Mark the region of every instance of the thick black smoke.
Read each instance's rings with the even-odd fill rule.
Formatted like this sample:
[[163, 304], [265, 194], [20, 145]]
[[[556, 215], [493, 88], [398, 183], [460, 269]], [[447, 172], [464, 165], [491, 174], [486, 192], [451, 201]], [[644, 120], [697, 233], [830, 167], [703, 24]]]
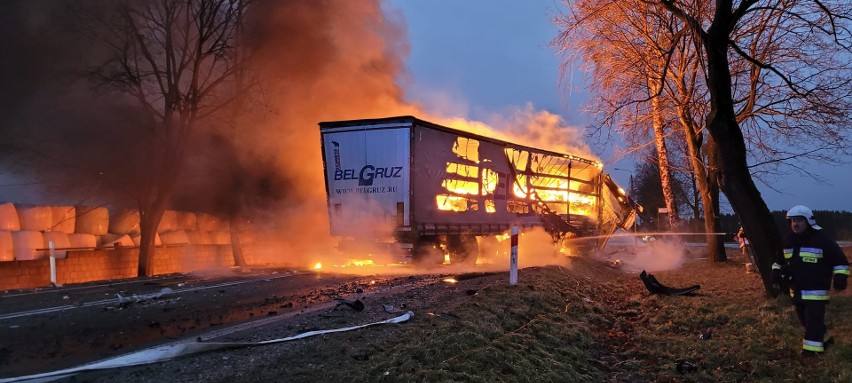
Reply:
[[[300, 230], [291, 243], [297, 249], [308, 251], [311, 243], [324, 242], [328, 235], [318, 125], [322, 121], [417, 114], [416, 110], [402, 103], [402, 90], [397, 84], [407, 52], [405, 28], [386, 19], [379, 1], [316, 0], [252, 1], [242, 42], [251, 59], [250, 77], [257, 85], [252, 96], [241, 101], [237, 120], [210, 119], [196, 132], [170, 208], [246, 215], [258, 210], [277, 220], [278, 227], [298, 226]], [[24, 180], [25, 188], [0, 186], [0, 200], [41, 204], [106, 204], [119, 207], [133, 207], [137, 191], [148, 181], [139, 159], [146, 155], [142, 147], [151, 130], [134, 100], [92, 77], [107, 57], [94, 35], [99, 31], [85, 18], [96, 17], [120, 2], [80, 0], [13, 0], [0, 2], [0, 48], [5, 56], [0, 62], [0, 135], [2, 139], [0, 178]]]

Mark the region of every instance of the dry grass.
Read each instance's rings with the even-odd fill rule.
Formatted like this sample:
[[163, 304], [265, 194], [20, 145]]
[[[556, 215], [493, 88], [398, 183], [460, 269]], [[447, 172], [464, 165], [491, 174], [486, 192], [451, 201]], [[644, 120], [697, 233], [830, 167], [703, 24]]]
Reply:
[[[758, 276], [745, 273], [741, 264], [735, 262], [713, 265], [704, 260], [694, 260], [678, 270], [654, 273], [661, 282], [675, 288], [700, 283], [702, 287], [694, 296], [657, 296], [649, 294], [635, 274], [616, 273], [604, 265], [577, 261], [573, 267], [548, 267], [522, 270], [520, 286], [489, 285], [464, 298], [437, 302], [430, 312], [446, 315], [421, 317], [399, 334], [404, 341], [378, 347], [370, 351], [370, 363], [359, 366], [346, 375], [353, 381], [424, 382], [604, 382], [852, 382], [852, 324], [842, 319], [852, 318], [849, 293], [835, 294], [828, 314], [837, 343], [816, 361], [800, 359], [801, 330], [787, 298], [765, 298]], [[680, 362], [684, 368], [682, 373], [676, 369]]]

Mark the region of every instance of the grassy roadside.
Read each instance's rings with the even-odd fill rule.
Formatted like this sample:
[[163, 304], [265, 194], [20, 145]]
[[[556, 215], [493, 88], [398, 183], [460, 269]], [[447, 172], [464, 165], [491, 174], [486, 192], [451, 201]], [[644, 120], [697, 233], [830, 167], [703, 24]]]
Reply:
[[[417, 315], [407, 323], [313, 338], [295, 343], [209, 355], [207, 362], [191, 361], [155, 369], [176, 376], [196, 376], [205, 365], [213, 381], [364, 382], [827, 382], [852, 382], [852, 293], [834, 293], [826, 315], [836, 342], [819, 358], [804, 359], [800, 357], [802, 331], [787, 297], [766, 298], [758, 275], [745, 273], [742, 263], [736, 260], [720, 264], [693, 259], [677, 270], [653, 273], [661, 283], [674, 288], [700, 284], [701, 288], [692, 296], [662, 296], [649, 294], [635, 272], [626, 272], [608, 263], [575, 257], [569, 265], [521, 269], [518, 286], [508, 286], [506, 273], [459, 280], [457, 284], [438, 283], [383, 301], [369, 302], [368, 307], [402, 302]], [[151, 381], [150, 368], [131, 373], [142, 381]]]
[[801, 330], [787, 298], [766, 298], [756, 275], [744, 273], [742, 266], [734, 262], [712, 265], [701, 260], [690, 262], [679, 270], [654, 274], [662, 283], [676, 288], [699, 283], [703, 287], [694, 296], [659, 296], [649, 294], [635, 274], [622, 274], [592, 263], [570, 267], [547, 267], [522, 270], [520, 285], [514, 287], [498, 284], [479, 289], [466, 299], [449, 299], [433, 308], [435, 313], [446, 313], [417, 320], [403, 335], [406, 341], [375, 349], [369, 364], [350, 372], [351, 381], [439, 382], [604, 382], [852, 382], [852, 324], [843, 318], [852, 318], [852, 304], [849, 293], [836, 294], [829, 307], [828, 320], [838, 342], [817, 360], [800, 358]]

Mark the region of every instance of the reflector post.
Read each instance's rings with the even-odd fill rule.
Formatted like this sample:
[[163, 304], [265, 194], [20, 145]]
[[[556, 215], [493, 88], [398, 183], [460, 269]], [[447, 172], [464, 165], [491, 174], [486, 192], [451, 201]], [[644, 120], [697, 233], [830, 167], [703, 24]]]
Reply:
[[518, 226], [513, 226], [511, 230], [511, 245], [510, 262], [510, 266], [509, 283], [513, 286], [517, 284], [518, 278], [518, 238], [519, 230]]

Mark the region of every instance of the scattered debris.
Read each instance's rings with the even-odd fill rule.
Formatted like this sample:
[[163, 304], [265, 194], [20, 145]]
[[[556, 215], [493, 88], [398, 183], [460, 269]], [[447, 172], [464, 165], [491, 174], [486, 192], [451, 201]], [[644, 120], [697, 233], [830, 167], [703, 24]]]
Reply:
[[676, 369], [678, 373], [682, 374], [696, 372], [698, 369], [698, 364], [692, 361], [688, 360], [684, 360], [677, 362]]
[[386, 313], [390, 313], [390, 314], [402, 312], [402, 310], [396, 308], [392, 305], [388, 304], [384, 305], [383, 304], [383, 308]]
[[686, 288], [672, 288], [664, 285], [657, 280], [652, 274], [649, 274], [644, 270], [640, 273], [640, 277], [646, 288], [653, 294], [680, 295], [689, 294], [699, 289], [700, 285], [697, 284]]
[[434, 313], [429, 311], [428, 315], [430, 316], [439, 317], [444, 317], [450, 319], [457, 320], [461, 320], [461, 318], [453, 314], [444, 312], [438, 312]]
[[345, 305], [349, 307], [358, 312], [363, 311], [365, 307], [363, 303], [360, 299], [357, 299], [353, 301], [342, 298], [334, 298], [338, 303], [336, 307], [334, 308], [341, 306], [341, 305]]
[[115, 295], [117, 295], [118, 303], [120, 307], [126, 307], [134, 303], [140, 303], [145, 302], [151, 300], [155, 300], [160, 299], [166, 296], [172, 295], [175, 291], [167, 287], [156, 293], [141, 295], [133, 294], [132, 296], [126, 297], [119, 293]]

